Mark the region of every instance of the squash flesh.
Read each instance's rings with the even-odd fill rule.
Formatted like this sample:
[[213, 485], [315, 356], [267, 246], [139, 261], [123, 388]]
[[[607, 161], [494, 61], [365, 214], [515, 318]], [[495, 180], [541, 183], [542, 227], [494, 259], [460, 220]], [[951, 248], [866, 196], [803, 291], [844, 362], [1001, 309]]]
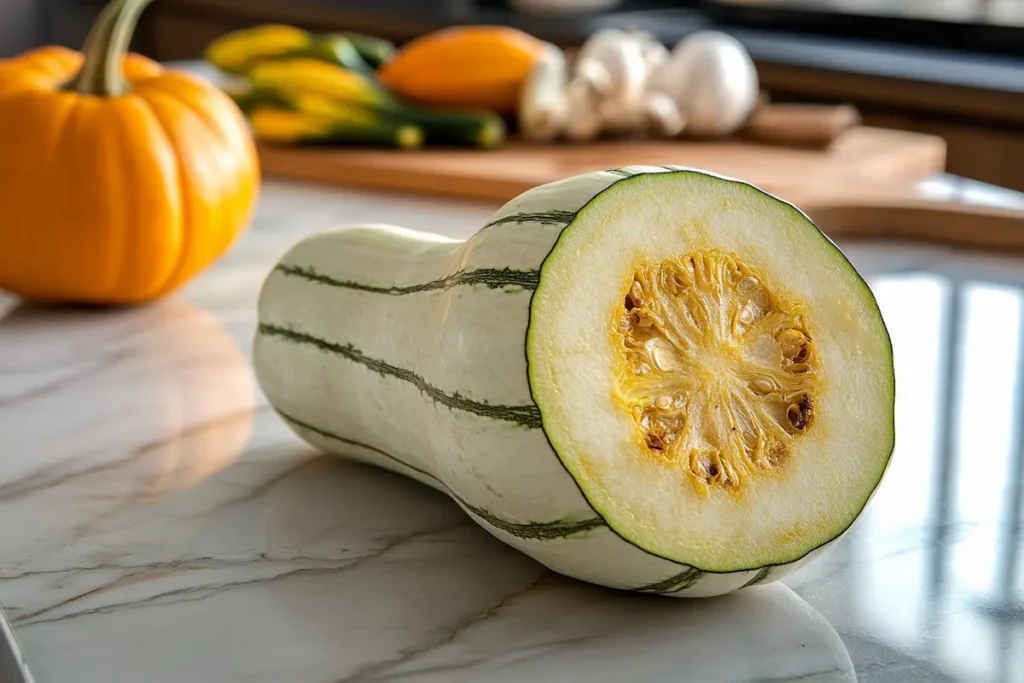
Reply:
[[[540, 283], [532, 301], [527, 347], [531, 388], [551, 444], [590, 502], [616, 532], [648, 552], [709, 571], [731, 571], [792, 562], [841, 534], [860, 512], [880, 480], [892, 451], [894, 394], [891, 347], [872, 295], [846, 259], [798, 210], [747, 185], [705, 174], [691, 173], [685, 182], [670, 173], [642, 175], [620, 181], [590, 202], [564, 231], [542, 267]], [[695, 253], [732, 253], [761, 278], [792, 316], [794, 305], [813, 322], [813, 374], [807, 386], [813, 408], [813, 422], [791, 435], [784, 461], [765, 468], [748, 467], [741, 486], [709, 485], [713, 478], [722, 483], [723, 464], [715, 459], [717, 477], [700, 479], [701, 458], [722, 443], [707, 443], [694, 459], [687, 450], [679, 463], [653, 456], [635, 416], [636, 401], [623, 400], [624, 355], [620, 325], [624, 298], [638, 272]], [[723, 374], [721, 359], [736, 351], [706, 342], [704, 378], [697, 362], [676, 378], [676, 386], [712, 387]], [[697, 400], [686, 417], [708, 416], [715, 408]], [[744, 463], [740, 457], [729, 459], [734, 470]], [[783, 337], [787, 349], [792, 347], [792, 337]]]
[[639, 270], [628, 285], [623, 304], [613, 318], [612, 346], [622, 357], [615, 397], [633, 415], [641, 448], [668, 467], [680, 470], [699, 493], [718, 486], [740, 496], [748, 479], [783, 466], [793, 445], [813, 424], [817, 368], [804, 314], [795, 312], [799, 304], [773, 293], [760, 276], [734, 255], [713, 251], [695, 253]]

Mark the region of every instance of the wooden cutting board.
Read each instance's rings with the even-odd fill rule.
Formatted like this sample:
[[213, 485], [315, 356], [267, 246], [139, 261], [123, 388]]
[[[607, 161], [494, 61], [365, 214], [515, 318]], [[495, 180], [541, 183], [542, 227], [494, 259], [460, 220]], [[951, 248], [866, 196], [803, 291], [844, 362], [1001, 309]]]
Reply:
[[636, 164], [694, 166], [748, 181], [800, 206], [831, 238], [906, 239], [990, 250], [1024, 252], [1024, 210], [973, 205], [954, 199], [932, 199], [918, 195], [917, 181], [945, 170], [945, 144], [940, 138], [914, 133], [856, 126], [843, 133], [826, 149], [797, 149], [738, 141], [711, 143], [679, 142], [645, 142], [533, 147], [516, 143], [492, 152], [434, 149], [411, 151], [305, 148], [263, 146], [260, 151], [265, 174], [346, 186], [503, 202], [534, 186], [584, 172]]
[[580, 173], [629, 165], [680, 165], [697, 167], [742, 179], [784, 196], [796, 193], [802, 197], [862, 187], [880, 187], [908, 184], [944, 170], [946, 148], [942, 138], [915, 133], [857, 126], [846, 131], [826, 149], [787, 148], [744, 141], [704, 142], [664, 141], [609, 142], [581, 145], [566, 144], [538, 146], [514, 143], [493, 151], [461, 149], [428, 149], [409, 151], [374, 149], [262, 146], [260, 152], [264, 174], [346, 186], [390, 190], [505, 202], [531, 187]]

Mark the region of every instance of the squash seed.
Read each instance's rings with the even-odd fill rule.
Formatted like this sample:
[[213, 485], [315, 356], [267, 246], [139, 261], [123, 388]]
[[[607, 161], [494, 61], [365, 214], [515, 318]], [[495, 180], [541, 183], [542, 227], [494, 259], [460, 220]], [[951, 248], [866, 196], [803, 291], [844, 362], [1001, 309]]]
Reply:
[[813, 428], [818, 371], [806, 317], [796, 302], [775, 291], [764, 278], [736, 256], [719, 250], [708, 250], [644, 266], [635, 272], [623, 298], [623, 308], [616, 312], [623, 364], [619, 379], [621, 396], [632, 403], [638, 434], [650, 455], [668, 466], [679, 467], [698, 490], [720, 489], [738, 496], [753, 476], [785, 465], [796, 441]]

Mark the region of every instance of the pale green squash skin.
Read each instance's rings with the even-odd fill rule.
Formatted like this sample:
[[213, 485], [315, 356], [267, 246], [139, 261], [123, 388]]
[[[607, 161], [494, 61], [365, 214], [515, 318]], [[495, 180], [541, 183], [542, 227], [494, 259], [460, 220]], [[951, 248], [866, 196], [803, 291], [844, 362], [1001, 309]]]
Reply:
[[727, 573], [708, 572], [653, 555], [615, 533], [589, 504], [547, 440], [530, 388], [525, 348], [531, 301], [544, 261], [578, 210], [611, 185], [637, 174], [678, 171], [678, 167], [631, 167], [579, 176], [530, 190], [501, 208], [486, 227], [464, 243], [385, 226], [367, 226], [328, 231], [302, 240], [284, 255], [267, 278], [261, 293], [254, 360], [258, 380], [269, 401], [300, 438], [325, 451], [403, 474], [450, 495], [483, 529], [559, 573], [610, 587], [689, 597], [719, 595], [750, 585], [777, 580], [820, 554], [834, 539], [791, 563]]

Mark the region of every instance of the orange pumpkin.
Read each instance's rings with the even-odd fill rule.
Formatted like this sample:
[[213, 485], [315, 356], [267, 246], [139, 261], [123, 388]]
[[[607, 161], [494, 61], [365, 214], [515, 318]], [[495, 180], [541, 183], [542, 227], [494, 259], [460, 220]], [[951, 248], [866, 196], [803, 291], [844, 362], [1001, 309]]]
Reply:
[[254, 143], [242, 114], [228, 96], [212, 84], [187, 73], [167, 70], [147, 58], [126, 51], [140, 12], [151, 0], [113, 0], [96, 21], [82, 54], [59, 47], [43, 47], [0, 63], [0, 287], [28, 299], [106, 304], [138, 303], [158, 298], [180, 287], [222, 254], [248, 224], [257, 198], [260, 176]]

